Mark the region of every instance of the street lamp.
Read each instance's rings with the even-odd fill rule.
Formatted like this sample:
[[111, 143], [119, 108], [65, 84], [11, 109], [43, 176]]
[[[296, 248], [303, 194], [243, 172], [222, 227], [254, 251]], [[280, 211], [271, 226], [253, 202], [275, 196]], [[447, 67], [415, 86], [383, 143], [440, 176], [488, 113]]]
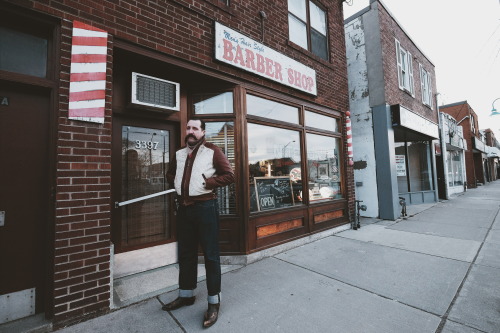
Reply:
[[499, 112], [495, 109], [494, 104], [496, 101], [500, 99], [500, 98], [498, 98], [494, 100], [492, 104], [492, 108], [490, 116], [499, 115], [500, 115], [500, 112]]
[[293, 140], [289, 142], [283, 147], [282, 154], [283, 159], [285, 156], [285, 150], [287, 146], [291, 143], [293, 143], [296, 141], [294, 140]]

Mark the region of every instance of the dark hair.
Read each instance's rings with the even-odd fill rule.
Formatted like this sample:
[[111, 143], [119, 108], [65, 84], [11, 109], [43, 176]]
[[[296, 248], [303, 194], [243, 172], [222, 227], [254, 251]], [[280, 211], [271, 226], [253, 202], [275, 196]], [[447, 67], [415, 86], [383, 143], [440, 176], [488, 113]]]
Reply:
[[189, 119], [189, 121], [193, 120], [194, 121], [200, 121], [200, 126], [202, 130], [205, 130], [205, 124], [204, 120], [203, 120], [199, 118], [194, 117], [194, 118]]

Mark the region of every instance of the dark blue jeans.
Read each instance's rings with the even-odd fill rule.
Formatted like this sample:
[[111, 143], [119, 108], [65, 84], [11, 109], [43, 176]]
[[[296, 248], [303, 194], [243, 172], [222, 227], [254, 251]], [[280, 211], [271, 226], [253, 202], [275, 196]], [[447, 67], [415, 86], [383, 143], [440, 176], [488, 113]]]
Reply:
[[187, 206], [180, 205], [177, 214], [177, 233], [178, 249], [179, 271], [179, 289], [186, 290], [192, 290], [196, 288], [197, 284], [198, 252], [198, 244], [200, 244], [203, 251], [205, 263], [207, 288], [209, 296], [219, 295], [221, 288], [221, 273], [219, 243], [219, 215], [217, 205], [217, 199], [207, 201], [197, 202], [193, 205]]

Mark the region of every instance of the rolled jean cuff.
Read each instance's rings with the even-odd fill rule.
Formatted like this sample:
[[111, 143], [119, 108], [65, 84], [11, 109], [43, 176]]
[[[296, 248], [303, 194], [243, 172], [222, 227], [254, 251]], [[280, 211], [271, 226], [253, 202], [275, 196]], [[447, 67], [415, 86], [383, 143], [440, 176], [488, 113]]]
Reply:
[[179, 289], [179, 297], [186, 298], [193, 297], [194, 295], [194, 291], [192, 290], [185, 290]]
[[211, 304], [218, 304], [220, 303], [221, 295], [220, 293], [212, 296], [208, 295], [208, 303]]

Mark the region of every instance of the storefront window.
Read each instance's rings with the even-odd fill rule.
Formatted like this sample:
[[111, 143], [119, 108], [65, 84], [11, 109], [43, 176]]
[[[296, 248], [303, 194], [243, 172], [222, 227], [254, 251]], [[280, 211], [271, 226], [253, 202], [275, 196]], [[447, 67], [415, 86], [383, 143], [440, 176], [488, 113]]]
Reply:
[[195, 114], [208, 114], [233, 113], [233, 92], [223, 92], [221, 93], [207, 93], [193, 94], [194, 110]]
[[448, 184], [450, 187], [457, 186], [463, 186], [463, 179], [462, 162], [461, 155], [459, 151], [448, 151], [447, 157], [448, 179]]
[[419, 141], [415, 142], [397, 143], [395, 145], [396, 171], [397, 169], [398, 187], [399, 193], [416, 192], [433, 190], [431, 156], [430, 143], [426, 141]]
[[429, 142], [412, 142], [408, 144], [408, 160], [409, 166], [410, 188], [412, 192], [432, 190], [432, 173], [430, 151], [430, 147]]
[[305, 111], [305, 124], [306, 126], [334, 132], [338, 132], [338, 123], [337, 119], [309, 111]]
[[395, 145], [396, 172], [397, 174], [398, 189], [399, 193], [404, 193], [409, 192], [408, 185], [408, 177], [406, 161], [406, 147], [405, 143], [396, 142]]
[[274, 127], [248, 123], [248, 150], [249, 162], [250, 206], [252, 212], [270, 210], [288, 207], [302, 204], [302, 192], [303, 188], [301, 176], [301, 162], [300, 135], [298, 131], [283, 129]]
[[306, 137], [307, 143], [308, 174], [309, 194], [309, 202], [322, 202], [338, 198], [342, 198], [341, 179], [341, 173], [339, 159], [339, 139], [335, 138], [308, 133]]
[[[235, 157], [234, 134], [234, 126], [233, 122], [206, 122], [206, 132], [205, 136], [207, 141], [216, 145], [222, 150], [227, 157], [234, 171], [235, 169]], [[219, 209], [219, 214], [223, 215], [236, 214], [236, 204], [235, 185], [234, 183], [228, 186], [217, 188], [217, 193]]]
[[247, 94], [247, 112], [249, 115], [253, 115], [266, 118], [297, 124], [299, 123], [299, 109], [295, 107], [262, 98]]

